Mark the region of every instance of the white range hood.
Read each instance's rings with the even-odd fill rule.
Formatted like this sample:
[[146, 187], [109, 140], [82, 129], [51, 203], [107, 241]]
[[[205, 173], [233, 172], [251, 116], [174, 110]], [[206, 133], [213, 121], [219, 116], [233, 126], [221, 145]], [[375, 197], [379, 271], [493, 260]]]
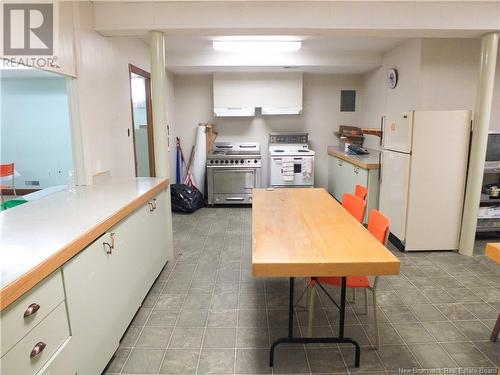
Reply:
[[220, 117], [251, 117], [255, 115], [255, 108], [262, 108], [262, 115], [296, 115], [301, 113], [303, 106], [302, 101], [303, 81], [303, 77], [302, 73], [215, 73], [213, 77], [214, 111], [215, 116]]
[[251, 117], [255, 116], [255, 107], [214, 107], [214, 113], [216, 117]]

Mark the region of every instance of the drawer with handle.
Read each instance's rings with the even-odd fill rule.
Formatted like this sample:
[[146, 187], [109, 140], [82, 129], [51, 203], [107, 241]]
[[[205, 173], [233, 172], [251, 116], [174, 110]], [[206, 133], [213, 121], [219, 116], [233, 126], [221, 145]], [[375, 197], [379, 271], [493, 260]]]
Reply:
[[57, 270], [7, 308], [1, 312], [0, 320], [1, 330], [1, 357], [8, 351], [39, 323], [64, 300], [64, 292], [61, 271]]
[[74, 363], [74, 359], [75, 351], [73, 347], [73, 337], [71, 337], [66, 340], [50, 358], [39, 371], [36, 375], [72, 375], [76, 374]]
[[12, 375], [21, 374], [23, 375], [36, 374], [66, 340], [69, 336], [69, 328], [65, 304], [63, 301], [41, 322], [23, 338], [1, 358], [1, 373]]

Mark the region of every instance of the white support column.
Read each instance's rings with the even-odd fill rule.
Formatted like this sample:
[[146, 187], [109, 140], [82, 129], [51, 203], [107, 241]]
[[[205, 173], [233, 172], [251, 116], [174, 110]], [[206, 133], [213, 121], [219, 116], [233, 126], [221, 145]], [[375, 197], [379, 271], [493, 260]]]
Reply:
[[[170, 178], [168, 140], [168, 136], [166, 104], [166, 75], [165, 52], [165, 36], [163, 32], [157, 31], [149, 31], [151, 67], [151, 88], [153, 123], [154, 150], [156, 177]], [[167, 190], [167, 228], [165, 228], [168, 238], [168, 252], [167, 257], [169, 261], [174, 261], [173, 247], [172, 220], [170, 194], [170, 186]]]
[[483, 174], [492, 104], [499, 35], [497, 32], [483, 35], [482, 39], [481, 56], [479, 76], [479, 82], [475, 107], [471, 147], [464, 208], [459, 249], [460, 254], [469, 255], [473, 255], [479, 205], [482, 186]]
[[156, 176], [161, 177], [169, 177], [168, 140], [166, 104], [166, 79], [165, 56], [165, 37], [163, 32], [157, 31], [149, 31], [150, 46], [151, 68], [152, 102], [154, 143]]

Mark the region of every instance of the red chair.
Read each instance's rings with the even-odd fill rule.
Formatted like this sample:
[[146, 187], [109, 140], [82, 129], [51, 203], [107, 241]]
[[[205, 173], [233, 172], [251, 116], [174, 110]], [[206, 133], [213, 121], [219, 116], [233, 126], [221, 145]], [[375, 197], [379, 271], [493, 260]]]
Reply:
[[352, 216], [361, 223], [365, 215], [366, 207], [366, 201], [363, 200], [353, 195], [348, 193], [344, 193], [342, 200], [342, 206], [351, 213]]
[[[376, 276], [372, 286], [368, 277], [369, 276], [348, 276], [346, 279], [346, 288], [363, 289], [365, 294], [365, 315], [368, 311], [367, 294], [367, 290], [371, 290], [373, 298], [374, 320], [375, 326], [376, 348], [380, 348], [380, 340], [378, 318], [376, 295], [376, 288], [378, 280], [378, 276]], [[378, 211], [372, 208], [369, 215], [368, 226], [369, 232], [379, 241], [385, 245], [389, 234], [389, 228], [390, 222], [388, 218]], [[315, 281], [325, 285], [341, 287], [342, 279], [341, 277], [319, 277], [311, 281], [311, 290], [309, 304], [309, 321], [308, 332], [311, 333], [312, 327], [314, 300], [314, 290], [312, 290]]]
[[368, 194], [368, 189], [364, 186], [359, 184], [355, 186], [355, 190], [354, 195], [361, 199], [366, 201], [366, 198]]
[[3, 203], [4, 202], [3, 189], [9, 189], [9, 188], [13, 190], [14, 196], [18, 196], [17, 195], [15, 188], [14, 173], [14, 163], [9, 163], [11, 164], [0, 164], [0, 177], [2, 178], [12, 176], [11, 182], [11, 186], [7, 185], [0, 184], [0, 188], [2, 191], [1, 197]]

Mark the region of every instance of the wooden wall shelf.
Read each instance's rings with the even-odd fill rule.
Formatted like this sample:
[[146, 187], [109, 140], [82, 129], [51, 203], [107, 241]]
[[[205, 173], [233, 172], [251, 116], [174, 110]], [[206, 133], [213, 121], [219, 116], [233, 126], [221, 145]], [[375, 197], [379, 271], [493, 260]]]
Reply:
[[366, 128], [362, 129], [363, 134], [365, 135], [365, 134], [377, 136], [381, 138], [382, 138], [382, 134], [383, 134], [382, 130], [375, 128]]

